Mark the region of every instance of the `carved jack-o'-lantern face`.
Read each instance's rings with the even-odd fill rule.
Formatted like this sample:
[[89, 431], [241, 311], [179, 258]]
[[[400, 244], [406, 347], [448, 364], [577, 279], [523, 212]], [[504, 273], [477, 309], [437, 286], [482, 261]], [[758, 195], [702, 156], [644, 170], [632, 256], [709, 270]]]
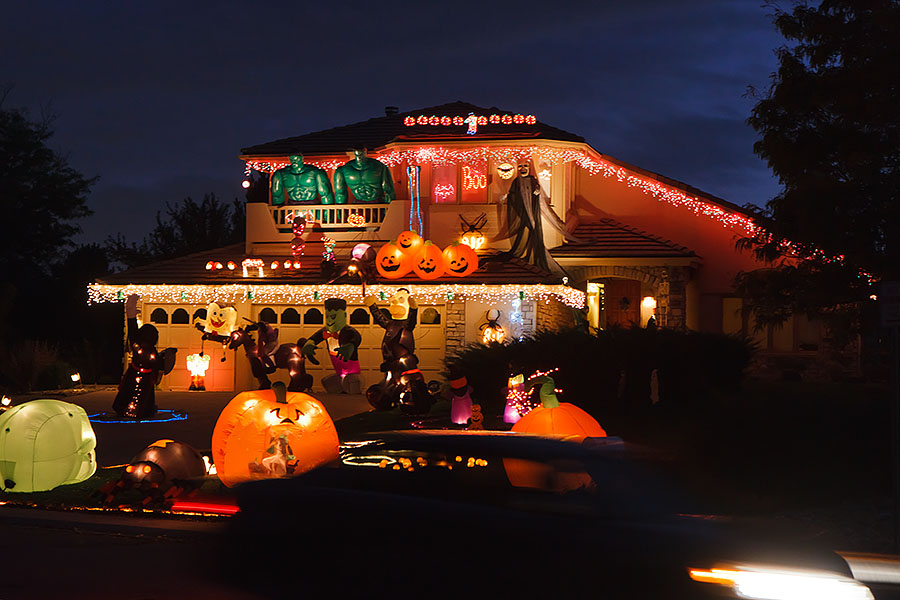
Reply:
[[403, 231], [397, 238], [396, 243], [403, 252], [413, 258], [421, 249], [424, 243], [424, 241], [419, 234], [413, 231]]
[[456, 242], [444, 248], [443, 255], [444, 265], [446, 272], [453, 276], [462, 277], [470, 274], [478, 269], [478, 255], [467, 245]]
[[380, 248], [375, 258], [376, 268], [380, 275], [389, 279], [395, 279], [406, 275], [410, 270], [412, 266], [412, 261], [408, 255], [394, 242], [389, 242]]
[[323, 405], [311, 396], [297, 392], [286, 392], [283, 384], [276, 382], [271, 390], [250, 391], [239, 394], [227, 405], [220, 415], [213, 432], [212, 444], [213, 456], [219, 478], [228, 486], [250, 479], [266, 478], [300, 474], [338, 458], [338, 438], [334, 424]]
[[413, 264], [413, 270], [422, 280], [430, 280], [439, 278], [444, 272], [444, 266], [443, 255], [440, 249], [431, 242], [427, 240], [415, 258]]

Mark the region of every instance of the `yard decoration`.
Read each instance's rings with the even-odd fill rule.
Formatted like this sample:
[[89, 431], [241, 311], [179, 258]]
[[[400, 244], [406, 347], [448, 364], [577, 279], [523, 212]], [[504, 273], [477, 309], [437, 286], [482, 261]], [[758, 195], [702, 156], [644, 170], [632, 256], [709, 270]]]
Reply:
[[[546, 375], [542, 375], [528, 379], [527, 388], [539, 387], [541, 406], [534, 408], [511, 427], [513, 432], [537, 434], [548, 434], [568, 436], [575, 440], [583, 441], [585, 437], [606, 437], [606, 432], [593, 417], [575, 405], [558, 401], [553, 378]], [[504, 458], [504, 466], [510, 483], [515, 486], [563, 491], [572, 490], [591, 485], [593, 481], [588, 473], [581, 471], [561, 471], [539, 462], [520, 459], [510, 459]]]
[[404, 231], [399, 234], [397, 238], [396, 243], [405, 254], [412, 258], [419, 252], [424, 244], [424, 240], [419, 234], [414, 231]]
[[381, 348], [384, 361], [380, 368], [385, 374], [385, 379], [379, 384], [370, 386], [366, 393], [368, 402], [377, 410], [388, 410], [399, 404], [402, 411], [411, 414], [420, 414], [428, 411], [432, 403], [432, 398], [418, 365], [418, 359], [415, 354], [415, 339], [413, 333], [417, 320], [417, 303], [406, 288], [399, 288], [391, 298], [388, 310], [390, 317], [386, 316], [377, 306], [377, 297], [369, 295], [365, 297], [364, 302], [368, 307], [375, 323], [385, 330]]
[[452, 368], [450, 375], [451, 422], [460, 425], [465, 425], [472, 417], [472, 403], [471, 392], [474, 390], [469, 386], [465, 375], [457, 372]]
[[139, 420], [152, 417], [156, 413], [155, 388], [163, 374], [168, 374], [174, 368], [177, 349], [167, 348], [161, 352], [157, 352], [158, 331], [152, 324], [145, 324], [138, 328], [136, 317], [139, 295], [130, 295], [126, 301], [125, 309], [127, 320], [127, 336], [131, 351], [131, 361], [121, 380], [112, 407], [119, 417]]
[[91, 477], [96, 470], [95, 450], [96, 438], [86, 412], [80, 406], [52, 399], [38, 399], [14, 406], [0, 414], [0, 486], [4, 491], [21, 492], [49, 491], [61, 485], [81, 482]]
[[271, 389], [238, 393], [222, 411], [214, 428], [212, 439], [213, 459], [217, 474], [224, 484], [230, 487], [245, 480], [271, 478], [297, 475], [338, 459], [338, 436], [331, 418], [323, 405], [311, 396], [303, 393], [286, 391], [284, 384], [275, 381]]
[[237, 327], [237, 312], [235, 308], [231, 307], [220, 307], [217, 303], [213, 302], [207, 306], [207, 315], [206, 319], [199, 319], [195, 320], [195, 325], [199, 324], [202, 325], [202, 331], [209, 334], [213, 334], [221, 336], [229, 336]]
[[359, 243], [352, 248], [351, 253], [351, 257], [347, 267], [347, 273], [353, 276], [359, 275], [364, 287], [366, 283], [372, 280], [375, 268], [376, 253], [369, 243]]
[[412, 269], [417, 276], [424, 280], [431, 280], [439, 278], [444, 272], [444, 259], [441, 250], [430, 241], [426, 241], [419, 252], [414, 257]]
[[336, 169], [334, 175], [334, 196], [336, 204], [348, 204], [348, 190], [352, 192], [354, 203], [390, 203], [396, 197], [393, 185], [393, 179], [389, 168], [379, 160], [368, 157], [365, 149], [355, 149], [348, 152], [351, 160]]
[[483, 420], [483, 416], [480, 404], [472, 404], [471, 407], [472, 412], [468, 429], [471, 430], [484, 430]]
[[99, 493], [103, 496], [102, 501], [107, 504], [112, 503], [120, 493], [130, 490], [136, 490], [142, 495], [141, 504], [159, 503], [187, 492], [191, 494], [201, 487], [206, 473], [206, 464], [198, 451], [188, 444], [167, 439], [154, 442], [145, 448], [133, 458], [118, 481], [109, 483], [99, 489]]
[[388, 279], [397, 279], [404, 276], [412, 269], [413, 257], [405, 252], [398, 242], [388, 242], [381, 247], [376, 256], [375, 263], [378, 273], [382, 276]]
[[322, 378], [322, 383], [328, 393], [360, 393], [360, 382], [359, 375], [361, 371], [358, 358], [358, 348], [362, 340], [361, 334], [354, 328], [347, 324], [346, 299], [330, 298], [324, 301], [325, 315], [325, 326], [316, 332], [301, 346], [303, 355], [311, 360], [315, 360], [315, 350], [318, 344], [325, 341], [335, 373]]
[[449, 245], [444, 249], [443, 254], [444, 269], [449, 274], [453, 276], [460, 277], [466, 276], [474, 272], [478, 269], [478, 257], [474, 250], [469, 246], [458, 241]]

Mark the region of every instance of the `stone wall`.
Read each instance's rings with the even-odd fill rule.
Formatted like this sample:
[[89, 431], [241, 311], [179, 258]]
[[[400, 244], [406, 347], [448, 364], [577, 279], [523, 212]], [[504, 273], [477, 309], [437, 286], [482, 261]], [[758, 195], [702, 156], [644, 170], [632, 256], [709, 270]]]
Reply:
[[573, 327], [576, 323], [571, 308], [558, 300], [554, 298], [547, 301], [536, 301], [536, 331], [549, 330], [559, 330]]
[[457, 351], [462, 349], [467, 343], [466, 338], [466, 309], [464, 301], [456, 300], [458, 301], [448, 301], [445, 306], [446, 312], [445, 340], [446, 348], [445, 356], [450, 356]]

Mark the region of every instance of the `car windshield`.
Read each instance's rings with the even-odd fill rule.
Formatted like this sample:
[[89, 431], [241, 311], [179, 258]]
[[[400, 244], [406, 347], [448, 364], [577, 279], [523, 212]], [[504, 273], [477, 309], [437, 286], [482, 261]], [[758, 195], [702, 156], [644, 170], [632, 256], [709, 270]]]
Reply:
[[638, 456], [617, 438], [572, 441], [514, 434], [462, 435], [443, 432], [381, 433], [343, 443], [340, 467], [320, 469], [300, 478], [312, 484], [451, 501], [495, 505], [537, 511], [585, 512], [595, 516], [660, 515], [691, 512], [691, 505], [683, 495], [673, 492], [674, 488], [657, 462]]

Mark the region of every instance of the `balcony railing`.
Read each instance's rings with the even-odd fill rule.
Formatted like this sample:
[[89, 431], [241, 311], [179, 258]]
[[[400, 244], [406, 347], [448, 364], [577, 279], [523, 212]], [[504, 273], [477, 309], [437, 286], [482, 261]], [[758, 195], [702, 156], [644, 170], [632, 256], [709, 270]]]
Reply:
[[295, 218], [306, 218], [308, 223], [314, 222], [323, 229], [342, 230], [362, 229], [379, 226], [383, 222], [389, 204], [379, 204], [325, 205], [318, 204], [312, 205], [270, 206], [274, 223], [280, 232], [291, 232], [291, 219], [289, 215], [295, 215]]

